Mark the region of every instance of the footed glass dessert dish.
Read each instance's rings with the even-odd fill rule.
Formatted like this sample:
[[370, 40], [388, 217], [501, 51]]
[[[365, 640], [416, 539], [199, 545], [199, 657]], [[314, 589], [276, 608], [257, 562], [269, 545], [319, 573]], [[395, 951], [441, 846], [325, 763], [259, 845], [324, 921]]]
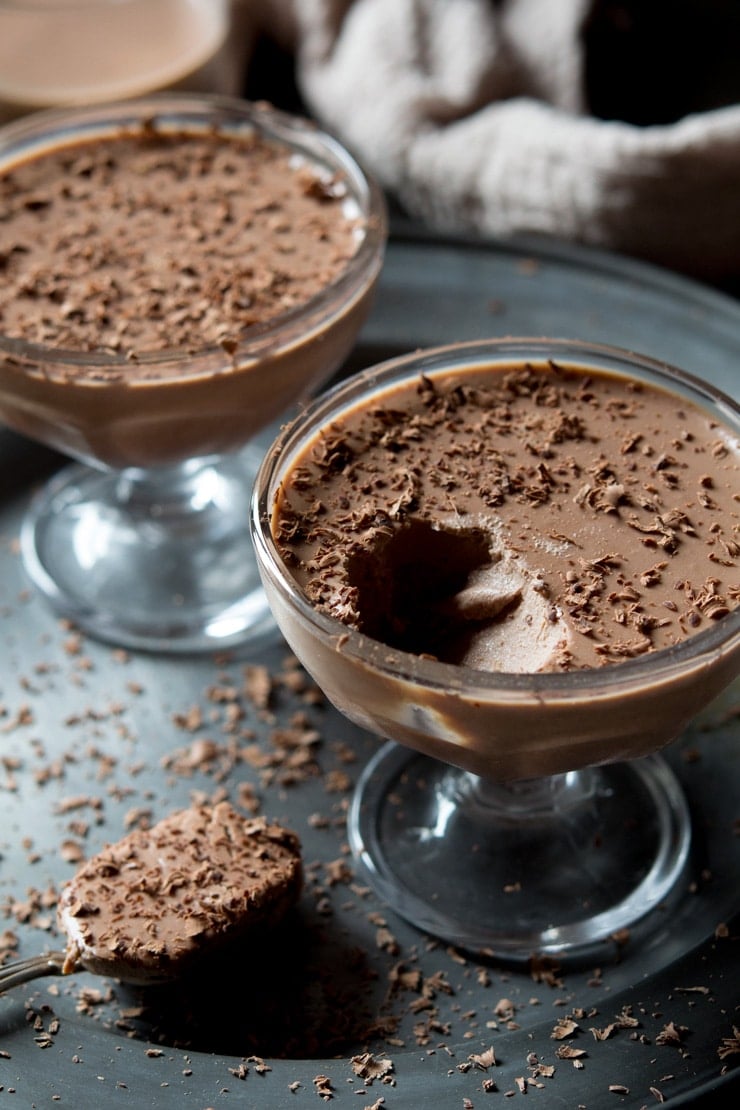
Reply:
[[248, 535], [251, 483], [262, 454], [256, 438], [296, 402], [313, 392], [342, 363], [365, 317], [381, 266], [386, 230], [383, 195], [342, 146], [310, 123], [263, 105], [205, 95], [165, 94], [103, 106], [38, 113], [5, 128], [0, 136], [0, 260], [0, 417], [8, 426], [78, 460], [42, 489], [29, 511], [20, 540], [29, 577], [60, 613], [94, 636], [128, 647], [170, 651], [212, 650], [240, 643], [271, 623]]
[[686, 893], [690, 876], [691, 815], [676, 776], [659, 752], [740, 672], [740, 617], [737, 580], [740, 407], [699, 380], [644, 356], [569, 340], [513, 339], [466, 343], [414, 353], [359, 373], [312, 402], [281, 434], [263, 461], [253, 494], [252, 532], [269, 604], [288, 643], [332, 703], [354, 723], [385, 739], [358, 782], [349, 820], [350, 842], [361, 873], [397, 912], [422, 929], [468, 949], [521, 959], [537, 953], [579, 955], [644, 934]]

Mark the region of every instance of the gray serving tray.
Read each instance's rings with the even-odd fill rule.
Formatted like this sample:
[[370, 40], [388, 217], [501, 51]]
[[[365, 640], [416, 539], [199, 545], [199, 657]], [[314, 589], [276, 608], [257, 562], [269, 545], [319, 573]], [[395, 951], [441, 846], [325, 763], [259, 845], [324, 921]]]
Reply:
[[[693, 893], [667, 909], [649, 939], [608, 946], [587, 962], [551, 967], [508, 966], [453, 950], [413, 930], [355, 881], [346, 852], [344, 817], [353, 782], [377, 744], [327, 708], [293, 667], [277, 634], [221, 660], [123, 653], [81, 637], [57, 620], [25, 582], [16, 547], [20, 524], [33, 489], [65, 460], [10, 432], [0, 430], [0, 946], [26, 956], [55, 945], [53, 896], [81, 856], [199, 796], [225, 796], [293, 826], [303, 839], [308, 881], [301, 905], [281, 930], [246, 947], [227, 966], [212, 966], [199, 980], [142, 993], [85, 975], [32, 983], [0, 999], [0, 1106], [246, 1107], [269, 1110], [331, 1105], [389, 1110], [496, 1106], [508, 1095], [549, 1107], [679, 1106], [736, 1093], [740, 1053], [721, 1055], [734, 1036], [740, 992], [740, 838], [737, 833], [740, 744], [737, 687], [709, 709], [667, 753], [688, 794], [694, 820]], [[614, 343], [668, 360], [737, 396], [740, 386], [740, 304], [693, 282], [624, 259], [541, 240], [489, 243], [432, 240], [412, 228], [396, 227], [375, 306], [348, 366], [357, 368], [412, 348], [492, 335], [551, 335]], [[256, 706], [244, 684], [254, 665], [265, 665], [277, 676], [268, 708]], [[552, 1034], [560, 1018], [574, 1015], [578, 1028], [566, 1041], [584, 1055], [561, 1060]], [[626, 1012], [639, 1022], [598, 1041], [593, 1033]], [[384, 1064], [369, 1082], [365, 1052]], [[537, 1077], [535, 1059], [555, 1073]]]

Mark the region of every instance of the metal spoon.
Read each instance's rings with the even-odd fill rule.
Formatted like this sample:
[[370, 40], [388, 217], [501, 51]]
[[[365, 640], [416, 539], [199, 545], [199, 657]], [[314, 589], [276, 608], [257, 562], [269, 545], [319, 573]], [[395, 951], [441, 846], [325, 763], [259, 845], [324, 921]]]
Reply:
[[24, 983], [40, 977], [65, 974], [65, 961], [67, 965], [67, 974], [70, 970], [65, 951], [54, 950], [43, 954], [11, 962], [0, 968], [0, 994]]

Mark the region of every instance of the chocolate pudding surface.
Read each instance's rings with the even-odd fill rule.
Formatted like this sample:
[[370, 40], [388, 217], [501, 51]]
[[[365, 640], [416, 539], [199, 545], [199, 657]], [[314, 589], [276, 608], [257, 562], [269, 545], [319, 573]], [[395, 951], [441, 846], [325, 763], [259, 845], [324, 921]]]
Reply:
[[318, 432], [295, 459], [276, 494], [272, 533], [285, 563], [313, 606], [392, 648], [484, 671], [520, 673], [598, 668], [667, 648], [714, 624], [737, 605], [740, 592], [737, 570], [740, 547], [740, 450], [735, 434], [684, 397], [653, 386], [586, 367], [550, 361], [468, 368], [432, 377], [418, 376], [367, 395]]
[[[360, 243], [363, 221], [345, 209], [347, 191], [340, 177], [326, 177], [286, 146], [258, 134], [232, 134], [215, 130], [167, 131], [145, 121], [141, 127], [62, 144], [0, 166], [0, 334], [66, 351], [114, 354], [128, 359], [127, 377], [151, 372], [137, 366], [137, 355], [172, 350], [186, 353], [218, 345], [231, 352], [246, 328], [267, 323], [310, 300], [340, 275]], [[64, 371], [96, 376], [94, 369]]]
[[179, 465], [185, 460], [235, 452], [332, 374], [347, 355], [368, 312], [382, 263], [386, 224], [382, 194], [343, 148], [307, 121], [281, 113], [267, 104], [205, 97], [170, 96], [30, 117], [7, 130], [0, 144], [0, 417], [12, 428], [85, 462], [117, 469]]

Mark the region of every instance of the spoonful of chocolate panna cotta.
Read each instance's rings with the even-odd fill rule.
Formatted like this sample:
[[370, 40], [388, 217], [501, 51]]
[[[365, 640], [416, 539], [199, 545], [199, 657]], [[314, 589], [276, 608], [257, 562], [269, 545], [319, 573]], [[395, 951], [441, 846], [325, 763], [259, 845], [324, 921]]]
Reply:
[[151, 984], [182, 977], [203, 960], [252, 935], [257, 929], [274, 926], [298, 900], [302, 887], [301, 845], [296, 834], [262, 817], [244, 817], [226, 802], [213, 805], [197, 805], [174, 812], [149, 829], [137, 829], [88, 860], [62, 889], [57, 909], [58, 925], [67, 938], [67, 949], [9, 964], [0, 971], [0, 991], [45, 974], [66, 974], [85, 970], [131, 983]]

